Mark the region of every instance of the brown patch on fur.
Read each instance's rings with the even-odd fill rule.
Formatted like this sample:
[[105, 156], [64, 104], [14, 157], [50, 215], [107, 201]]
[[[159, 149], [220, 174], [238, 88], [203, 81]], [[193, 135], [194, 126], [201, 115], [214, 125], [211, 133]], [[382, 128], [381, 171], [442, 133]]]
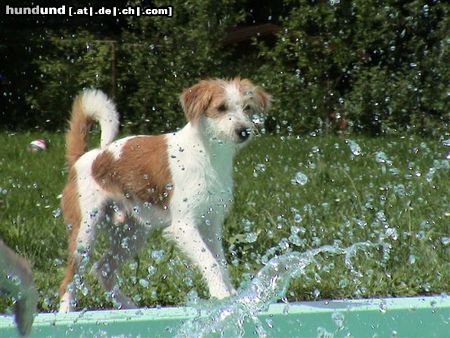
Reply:
[[199, 120], [201, 115], [206, 112], [209, 106], [211, 106], [212, 100], [217, 100], [224, 97], [223, 88], [223, 81], [218, 79], [211, 79], [209, 80], [203, 80], [191, 87], [183, 91], [180, 97], [180, 101], [188, 121], [195, 123]]
[[271, 100], [271, 96], [259, 86], [255, 86], [250, 80], [246, 79], [241, 79], [239, 76], [232, 80], [237, 84], [241, 94], [245, 97], [248, 92], [250, 93], [248, 103], [254, 108], [261, 113], [265, 113], [269, 109]]
[[104, 151], [96, 157], [92, 164], [92, 174], [94, 178], [104, 190], [114, 194], [121, 194], [122, 191], [119, 184], [117, 182], [117, 174], [115, 170], [116, 160], [111, 152], [107, 151]]
[[256, 101], [261, 109], [261, 112], [265, 113], [269, 110], [271, 103], [271, 95], [270, 95], [260, 87], [256, 87], [254, 91], [254, 94]]
[[80, 157], [86, 152], [88, 147], [87, 142], [88, 133], [91, 126], [94, 121], [86, 115], [83, 109], [82, 104], [81, 96], [77, 96], [73, 103], [71, 116], [69, 124], [69, 128], [66, 134], [66, 159], [68, 163], [70, 169], [78, 159]]
[[219, 111], [218, 109], [222, 104], [227, 108], [227, 104], [224, 89], [224, 81], [217, 80], [215, 84], [212, 85], [210, 89], [211, 91], [211, 98], [209, 103], [209, 107], [207, 109], [205, 113], [206, 116], [212, 118], [218, 118], [222, 116], [227, 111]]
[[76, 170], [72, 167], [69, 172], [68, 181], [64, 189], [61, 205], [63, 211], [65, 224], [70, 224], [71, 228], [68, 243], [68, 265], [66, 269], [65, 276], [60, 286], [59, 292], [61, 297], [65, 292], [68, 284], [72, 281], [76, 268], [77, 263], [75, 260], [74, 255], [77, 245], [76, 241], [80, 227], [81, 217], [81, 211], [80, 211], [78, 191], [76, 179], [77, 177]]
[[121, 152], [120, 158], [116, 160], [111, 152], [105, 151], [96, 158], [92, 165], [92, 173], [95, 180], [101, 185], [103, 189], [115, 194], [129, 194], [131, 198], [136, 197], [142, 201], [166, 208], [171, 196], [172, 182], [167, 155], [167, 146], [164, 134], [156, 136], [137, 136], [132, 138], [125, 143]]

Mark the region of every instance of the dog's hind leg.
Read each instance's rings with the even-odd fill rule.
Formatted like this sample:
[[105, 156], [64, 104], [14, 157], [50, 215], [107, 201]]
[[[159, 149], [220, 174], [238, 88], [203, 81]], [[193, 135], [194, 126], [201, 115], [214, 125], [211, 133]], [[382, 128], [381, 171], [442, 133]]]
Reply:
[[[82, 274], [88, 261], [90, 252], [96, 233], [97, 228], [104, 216], [104, 212], [103, 208], [107, 199], [106, 195], [94, 181], [85, 177], [86, 178], [71, 181], [66, 187], [63, 193], [62, 207], [65, 217], [66, 223], [71, 225], [71, 231], [69, 236], [68, 255], [68, 263], [63, 281], [60, 286], [60, 312], [68, 312], [73, 309], [75, 300], [74, 298], [75, 286], [72, 282], [76, 274]], [[85, 187], [89, 184], [89, 188]]]
[[98, 220], [101, 215], [94, 215], [95, 211], [94, 209], [93, 213], [90, 213], [81, 219], [78, 231], [72, 231], [72, 232], [69, 238], [69, 251], [68, 264], [65, 275], [60, 287], [60, 293], [61, 297], [60, 304], [60, 312], [67, 312], [72, 311], [74, 304], [74, 285], [71, 284], [75, 275], [79, 273], [82, 274], [88, 261], [90, 252], [96, 233]]
[[133, 218], [126, 216], [123, 220], [121, 214], [123, 211], [111, 215], [112, 224], [109, 225], [108, 232], [108, 239], [110, 247], [102, 258], [94, 264], [92, 271], [106, 290], [110, 293], [116, 307], [121, 308], [137, 308], [132, 300], [121, 292], [118, 283], [117, 273], [121, 266], [138, 252], [146, 242], [147, 234], [146, 228], [137, 222]]

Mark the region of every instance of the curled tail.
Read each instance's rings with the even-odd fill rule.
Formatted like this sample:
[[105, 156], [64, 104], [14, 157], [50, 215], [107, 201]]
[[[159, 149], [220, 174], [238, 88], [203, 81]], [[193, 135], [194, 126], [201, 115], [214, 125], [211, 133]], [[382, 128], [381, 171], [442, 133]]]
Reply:
[[119, 116], [116, 110], [115, 104], [101, 91], [93, 89], [88, 89], [76, 97], [73, 103], [71, 117], [69, 125], [69, 129], [66, 134], [66, 159], [70, 169], [74, 164], [88, 149], [88, 134], [92, 123], [96, 121], [100, 123], [101, 131], [101, 148], [105, 147], [113, 141], [117, 134], [119, 125]]

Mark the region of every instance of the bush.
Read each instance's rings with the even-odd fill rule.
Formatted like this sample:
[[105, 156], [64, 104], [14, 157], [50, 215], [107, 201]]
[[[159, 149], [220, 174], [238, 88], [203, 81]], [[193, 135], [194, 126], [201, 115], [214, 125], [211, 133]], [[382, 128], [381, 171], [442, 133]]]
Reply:
[[202, 0], [192, 0], [190, 1], [176, 1], [171, 3], [174, 8], [174, 14], [173, 18], [161, 17], [131, 17], [129, 21], [129, 29], [124, 32], [119, 66], [120, 80], [119, 99], [129, 125], [139, 131], [168, 131], [185, 124], [178, 101], [178, 97], [182, 89], [205, 77], [218, 77], [230, 75], [224, 72], [226, 55], [220, 42], [224, 34], [225, 29], [240, 19], [239, 13], [233, 14], [232, 1], [213, 2]]
[[[39, 51], [41, 55], [33, 60], [40, 74], [38, 89], [27, 93], [27, 104], [47, 121], [45, 128], [60, 128], [64, 126], [74, 96], [84, 88], [93, 87], [101, 89], [115, 97], [122, 119], [128, 128], [136, 132], [167, 131], [183, 124], [184, 120], [178, 101], [178, 96], [183, 89], [203, 77], [225, 76], [224, 67], [225, 54], [220, 43], [226, 27], [230, 26], [240, 18], [239, 14], [232, 14], [231, 1], [225, 1], [216, 5], [204, 0], [176, 1], [171, 3], [174, 9], [174, 17], [129, 17], [120, 37], [113, 41], [104, 36], [99, 40], [85, 28], [74, 32], [56, 30], [47, 37], [45, 46]], [[116, 68], [117, 80], [113, 80], [113, 63]], [[161, 3], [153, 3], [155, 7], [165, 5]], [[116, 61], [112, 59], [116, 52]]]
[[428, 4], [422, 1], [400, 2], [396, 1], [370, 2], [361, 0], [353, 1], [288, 1], [291, 9], [282, 20], [283, 28], [273, 49], [264, 44], [260, 43], [260, 56], [267, 60], [263, 72], [276, 98], [274, 109], [279, 113], [278, 119], [286, 121], [297, 130], [312, 130], [330, 122], [339, 123], [338, 117], [348, 119], [353, 129], [375, 133], [411, 129], [427, 129], [427, 125], [444, 129], [449, 120], [449, 104], [446, 86], [449, 82], [450, 67], [447, 61], [450, 55], [447, 39], [449, 20], [448, 5], [438, 1]]
[[26, 97], [28, 103], [33, 111], [45, 121], [44, 126], [48, 129], [63, 128], [69, 116], [72, 100], [82, 89], [92, 87], [101, 89], [111, 94], [111, 68], [112, 64], [111, 55], [111, 45], [102, 41], [96, 40], [93, 35], [85, 31], [81, 31], [74, 36], [65, 31], [58, 35], [54, 34], [49, 35], [47, 42], [42, 48], [42, 57], [36, 58], [34, 62], [40, 72], [39, 83], [34, 91], [30, 91]]
[[[250, 9], [254, 7], [252, 0], [212, 2], [204, 0], [176, 1], [171, 3], [174, 9], [174, 17], [130, 17], [106, 24], [85, 23], [72, 30], [63, 29], [65, 21], [55, 24], [46, 33], [27, 40], [30, 44], [23, 53], [19, 47], [0, 59], [18, 66], [12, 55], [18, 53], [30, 60], [19, 72], [0, 66], [0, 81], [6, 88], [1, 100], [5, 102], [0, 113], [9, 127], [32, 127], [39, 123], [47, 129], [64, 128], [73, 97], [84, 87], [96, 87], [115, 95], [123, 121], [133, 132], [159, 132], [171, 130], [185, 123], [177, 99], [182, 89], [205, 77], [248, 76], [268, 89], [274, 96], [272, 115], [279, 127], [298, 133], [331, 127], [338, 129], [350, 126], [352, 130], [376, 134], [410, 130], [428, 132], [446, 129], [450, 120], [448, 93], [450, 78], [450, 46], [448, 42], [449, 8], [444, 1], [427, 2], [416, 0], [407, 2], [350, 0], [308, 1], [286, 0], [283, 5], [273, 6], [273, 10], [282, 16], [274, 19], [282, 28], [273, 41], [257, 42], [249, 48], [223, 46], [222, 42], [226, 29], [246, 20], [250, 23], [253, 19]], [[264, 1], [258, 10], [263, 12], [272, 9]], [[164, 2], [156, 1], [153, 6], [165, 6]], [[130, 5], [142, 5], [142, 1], [135, 0]], [[0, 50], [10, 48], [0, 43]]]

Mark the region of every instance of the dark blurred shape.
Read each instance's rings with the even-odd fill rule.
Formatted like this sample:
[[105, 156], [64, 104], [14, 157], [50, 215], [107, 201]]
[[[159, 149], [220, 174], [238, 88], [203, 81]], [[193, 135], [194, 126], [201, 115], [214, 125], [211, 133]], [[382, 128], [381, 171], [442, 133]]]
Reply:
[[6, 294], [15, 298], [16, 302], [14, 307], [15, 319], [20, 336], [28, 336], [31, 331], [37, 304], [37, 292], [33, 280], [31, 268], [30, 264], [23, 258], [14, 252], [0, 239], [0, 290], [2, 294]]

